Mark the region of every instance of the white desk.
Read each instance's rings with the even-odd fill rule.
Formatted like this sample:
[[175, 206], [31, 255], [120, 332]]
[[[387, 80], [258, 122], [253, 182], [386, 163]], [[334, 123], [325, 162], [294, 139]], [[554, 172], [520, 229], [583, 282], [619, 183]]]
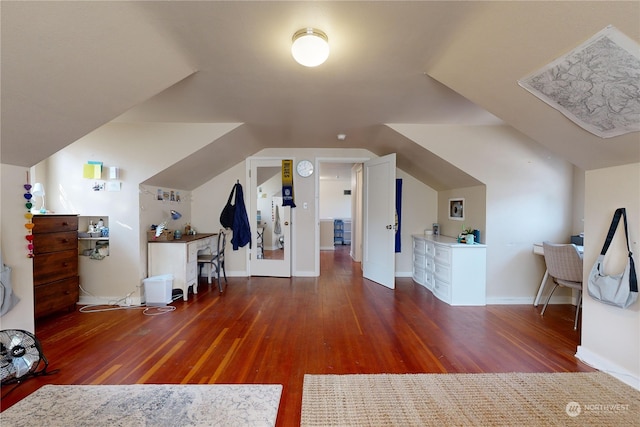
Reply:
[[[538, 306], [540, 300], [547, 280], [549, 276], [546, 268], [544, 274], [537, 293], [536, 297], [534, 301], [534, 306]], [[544, 256], [544, 251], [542, 243], [535, 243], [533, 246], [533, 253], [539, 255]], [[583, 254], [584, 250], [584, 246], [576, 246], [580, 254]]]
[[189, 287], [193, 287], [194, 294], [197, 293], [198, 274], [197, 251], [209, 247], [215, 247], [213, 237], [218, 235], [215, 233], [205, 233], [207, 234], [185, 235], [179, 240], [162, 241], [148, 242], [148, 271], [149, 277], [157, 275], [168, 274], [172, 274], [174, 278], [173, 284], [173, 288], [180, 288], [183, 292], [183, 300], [187, 301]]

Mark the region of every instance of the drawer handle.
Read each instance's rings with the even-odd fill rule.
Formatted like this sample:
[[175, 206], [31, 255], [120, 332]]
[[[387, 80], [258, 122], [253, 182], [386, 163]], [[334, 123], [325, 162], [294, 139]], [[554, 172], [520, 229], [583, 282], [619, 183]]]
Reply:
[[66, 262], [63, 262], [62, 265], [63, 267], [67, 267], [70, 265]]
[[64, 238], [63, 240], [62, 238], [62, 243], [67, 243], [70, 241], [68, 239]]
[[68, 289], [66, 292], [65, 290], [65, 294], [68, 295], [71, 293]]
[[68, 226], [69, 224], [69, 223], [65, 221], [63, 222], [62, 223], [63, 226]]

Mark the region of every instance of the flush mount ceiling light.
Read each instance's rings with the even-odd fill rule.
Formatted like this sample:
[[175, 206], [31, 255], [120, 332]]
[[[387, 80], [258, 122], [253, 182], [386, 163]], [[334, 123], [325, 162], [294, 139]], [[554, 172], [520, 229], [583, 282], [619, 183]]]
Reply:
[[329, 49], [328, 38], [326, 34], [319, 30], [311, 28], [307, 28], [296, 31], [293, 36], [292, 40], [293, 42], [291, 50], [293, 58], [302, 65], [308, 67], [315, 67], [325, 62], [329, 55]]

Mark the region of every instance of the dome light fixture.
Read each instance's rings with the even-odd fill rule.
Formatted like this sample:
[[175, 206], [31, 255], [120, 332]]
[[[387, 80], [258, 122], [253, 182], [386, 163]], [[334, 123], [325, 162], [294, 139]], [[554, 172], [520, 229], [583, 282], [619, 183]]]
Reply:
[[294, 59], [300, 64], [307, 67], [315, 67], [325, 62], [328, 57], [330, 52], [327, 35], [321, 30], [310, 28], [305, 28], [293, 33], [291, 52]]

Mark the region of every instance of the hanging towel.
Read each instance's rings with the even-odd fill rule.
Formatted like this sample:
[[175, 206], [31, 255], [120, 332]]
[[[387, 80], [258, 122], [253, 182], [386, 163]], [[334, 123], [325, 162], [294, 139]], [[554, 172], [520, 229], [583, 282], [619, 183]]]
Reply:
[[281, 234], [281, 228], [280, 221], [279, 208], [277, 204], [276, 203], [275, 210], [275, 219], [274, 230], [274, 234], [279, 235]]
[[232, 228], [233, 234], [231, 241], [234, 251], [241, 247], [242, 247], [248, 244], [251, 249], [251, 231], [248, 217], [244, 201], [242, 185], [238, 183], [235, 186], [235, 208], [234, 219]]

